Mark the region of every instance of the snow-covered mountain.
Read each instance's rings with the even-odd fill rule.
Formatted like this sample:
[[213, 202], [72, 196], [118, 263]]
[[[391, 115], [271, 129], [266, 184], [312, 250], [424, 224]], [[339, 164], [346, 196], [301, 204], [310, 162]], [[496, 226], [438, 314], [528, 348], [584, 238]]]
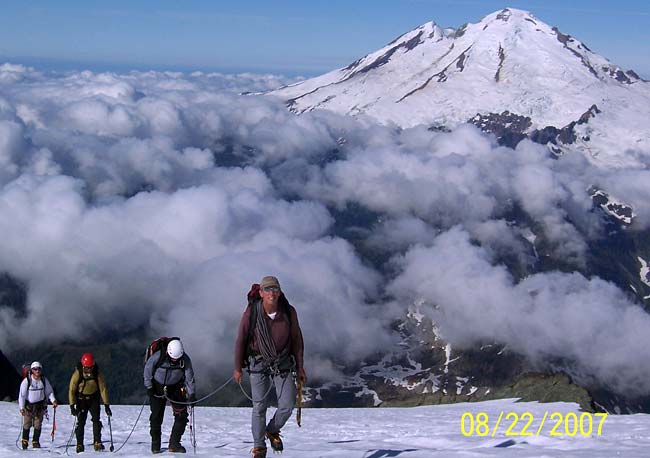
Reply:
[[627, 151], [650, 151], [650, 83], [641, 78], [632, 70], [624, 70], [592, 51], [582, 42], [541, 21], [528, 12], [511, 8], [507, 8], [487, 16], [477, 23], [467, 24], [457, 29], [443, 29], [433, 22], [429, 22], [401, 36], [386, 46], [341, 69], [271, 92], [285, 99], [291, 110], [300, 113], [320, 108], [351, 115], [366, 115], [385, 123], [392, 123], [405, 128], [423, 124], [433, 129], [447, 129], [466, 122], [471, 122], [511, 143], [525, 137], [550, 146], [557, 155], [573, 147], [581, 150], [596, 163], [608, 166], [638, 165], [634, 154], [621, 154]]

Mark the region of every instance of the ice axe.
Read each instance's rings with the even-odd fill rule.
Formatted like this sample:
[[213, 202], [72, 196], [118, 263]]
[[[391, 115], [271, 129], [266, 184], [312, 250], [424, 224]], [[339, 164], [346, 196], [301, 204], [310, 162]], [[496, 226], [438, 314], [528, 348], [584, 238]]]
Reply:
[[51, 434], [51, 441], [53, 444], [55, 435], [56, 427], [56, 408], [57, 410], [56, 404], [53, 408], [53, 422]]
[[296, 420], [298, 427], [301, 427], [301, 421], [302, 399], [302, 389], [303, 385], [302, 380], [299, 379], [298, 384], [297, 405], [297, 409]]

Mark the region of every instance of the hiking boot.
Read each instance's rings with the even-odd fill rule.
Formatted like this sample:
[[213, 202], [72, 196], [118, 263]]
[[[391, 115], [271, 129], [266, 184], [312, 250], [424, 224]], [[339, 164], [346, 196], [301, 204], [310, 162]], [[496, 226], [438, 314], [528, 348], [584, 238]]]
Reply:
[[151, 451], [153, 454], [157, 454], [161, 453], [161, 445], [160, 440], [152, 440], [151, 447]]
[[39, 441], [41, 433], [41, 429], [39, 428], [34, 428], [32, 440], [32, 447], [35, 448], [41, 448], [40, 441]]
[[254, 448], [250, 451], [253, 455], [253, 457], [251, 458], [266, 458], [266, 454], [267, 450], [266, 448]]
[[279, 431], [274, 433], [267, 431], [266, 432], [266, 436], [269, 440], [271, 444], [271, 448], [276, 452], [280, 452], [283, 451], [283, 443], [280, 436], [280, 432]]
[[23, 450], [27, 450], [29, 441], [26, 439], [22, 439], [21, 442], [22, 448]]
[[105, 449], [104, 445], [100, 442], [95, 442], [93, 445], [95, 451], [101, 451]]
[[84, 445], [82, 444], [77, 444], [76, 447], [76, 452], [79, 453], [84, 452]]
[[180, 444], [169, 444], [168, 448], [168, 452], [173, 453], [186, 453], [186, 448]]

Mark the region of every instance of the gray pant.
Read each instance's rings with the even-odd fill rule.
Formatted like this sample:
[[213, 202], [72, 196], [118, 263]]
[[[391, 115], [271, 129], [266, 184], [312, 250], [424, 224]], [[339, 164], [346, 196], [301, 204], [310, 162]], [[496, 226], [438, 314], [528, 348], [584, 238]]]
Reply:
[[[255, 448], [265, 448], [265, 432], [279, 432], [290, 417], [295, 403], [297, 391], [291, 371], [274, 376], [264, 371], [264, 366], [262, 362], [255, 363], [251, 358], [250, 363], [250, 379], [253, 402], [252, 417], [252, 434]], [[269, 403], [271, 383], [275, 384], [275, 389], [278, 402], [278, 407], [270, 421], [266, 424], [266, 413]]]

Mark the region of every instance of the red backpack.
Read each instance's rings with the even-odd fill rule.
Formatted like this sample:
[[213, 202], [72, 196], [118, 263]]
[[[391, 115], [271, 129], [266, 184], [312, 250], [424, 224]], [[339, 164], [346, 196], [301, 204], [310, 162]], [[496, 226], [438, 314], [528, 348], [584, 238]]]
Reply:
[[150, 343], [145, 352], [144, 360], [144, 364], [146, 364], [147, 360], [155, 353], [158, 351], [161, 351], [161, 357], [156, 365], [156, 369], [165, 360], [167, 347], [170, 341], [175, 340], [180, 340], [180, 337], [168, 337], [164, 336], [156, 339]]

